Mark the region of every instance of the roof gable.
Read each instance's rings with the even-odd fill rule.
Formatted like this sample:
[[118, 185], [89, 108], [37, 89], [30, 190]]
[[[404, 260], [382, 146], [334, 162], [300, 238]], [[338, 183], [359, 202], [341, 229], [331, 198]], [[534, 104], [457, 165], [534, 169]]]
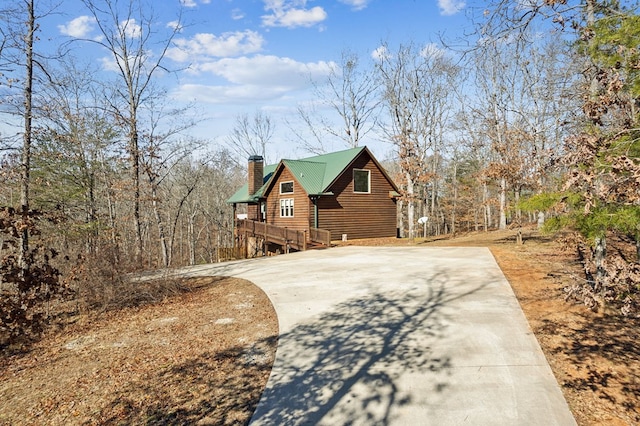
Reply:
[[322, 195], [327, 189], [366, 147], [359, 147], [350, 149], [306, 158], [299, 160], [294, 160], [284, 159], [277, 165], [274, 173], [264, 189], [263, 195], [269, 193], [275, 182], [281, 168], [286, 166], [308, 195]]
[[252, 197], [248, 193], [248, 184], [244, 184], [227, 202], [232, 203], [247, 203], [256, 202], [267, 194], [275, 184], [281, 168], [286, 167], [292, 174], [308, 195], [320, 195], [326, 192], [331, 186], [362, 153], [366, 152], [396, 191], [396, 185], [366, 147], [362, 146], [341, 151], [295, 160], [284, 159], [275, 165], [264, 166], [264, 184]]

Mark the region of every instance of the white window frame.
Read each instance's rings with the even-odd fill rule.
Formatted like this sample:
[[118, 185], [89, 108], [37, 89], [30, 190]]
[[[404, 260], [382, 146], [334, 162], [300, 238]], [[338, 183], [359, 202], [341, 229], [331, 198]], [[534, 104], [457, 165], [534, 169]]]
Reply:
[[[353, 169], [353, 191], [354, 193], [363, 194], [370, 194], [371, 192], [371, 172], [370, 170], [360, 169]], [[356, 188], [356, 179], [355, 181], [356, 172], [366, 172], [367, 174], [367, 191], [357, 191]]]
[[[292, 181], [283, 181], [285, 182], [280, 182], [279, 186], [279, 190], [280, 190], [279, 194], [293, 194], [294, 192], [294, 182]], [[283, 192], [282, 188], [283, 184], [288, 184], [286, 183], [291, 183], [291, 191], [289, 192]]]
[[280, 199], [280, 217], [283, 218], [289, 218], [294, 217], [294, 199], [292, 198], [284, 198]]

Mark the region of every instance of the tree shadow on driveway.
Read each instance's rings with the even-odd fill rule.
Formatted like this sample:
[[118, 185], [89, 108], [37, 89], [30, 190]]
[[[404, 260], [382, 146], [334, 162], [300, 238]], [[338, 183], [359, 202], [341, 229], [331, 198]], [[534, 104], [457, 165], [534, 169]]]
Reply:
[[[427, 278], [413, 277], [411, 283], [390, 291], [372, 291], [368, 296], [350, 299], [337, 305], [333, 309], [297, 326], [280, 337], [273, 371], [251, 423], [255, 425], [262, 424], [352, 424], [385, 425], [398, 420], [399, 410], [430, 406], [448, 386], [452, 360], [450, 350], [438, 343], [448, 332], [449, 319], [445, 308], [448, 303], [480, 290], [485, 284], [473, 287], [463, 286], [453, 291], [445, 285], [447, 278], [444, 274], [435, 274]], [[429, 392], [412, 393], [412, 373], [420, 376], [420, 388]]]

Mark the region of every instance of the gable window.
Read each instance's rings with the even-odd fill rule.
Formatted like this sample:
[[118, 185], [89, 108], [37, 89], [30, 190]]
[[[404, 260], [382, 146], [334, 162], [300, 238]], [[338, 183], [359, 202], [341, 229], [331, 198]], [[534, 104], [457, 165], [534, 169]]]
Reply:
[[370, 171], [366, 170], [354, 169], [353, 172], [353, 185], [355, 193], [370, 193]]
[[294, 200], [295, 199], [292, 198], [288, 199], [280, 199], [280, 217], [293, 217], [294, 215]]
[[294, 192], [293, 180], [288, 182], [281, 182], [280, 185], [280, 194], [289, 194]]

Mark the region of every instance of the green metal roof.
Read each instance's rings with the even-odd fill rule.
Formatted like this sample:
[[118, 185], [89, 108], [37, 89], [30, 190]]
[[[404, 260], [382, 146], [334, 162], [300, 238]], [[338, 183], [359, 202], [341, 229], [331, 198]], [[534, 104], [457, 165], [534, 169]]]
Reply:
[[309, 195], [318, 194], [322, 192], [325, 172], [327, 166], [326, 163], [303, 160], [283, 160], [284, 165], [288, 168], [300, 184]]
[[326, 191], [331, 185], [366, 147], [357, 147], [351, 149], [320, 155], [299, 160], [283, 160], [283, 162], [290, 170], [309, 195], [317, 195]]
[[244, 203], [257, 202], [262, 193], [265, 188], [266, 184], [269, 180], [274, 172], [277, 165], [266, 165], [263, 170], [264, 175], [263, 180], [263, 185], [256, 193], [252, 195], [248, 194], [248, 183], [246, 183], [235, 192], [227, 201], [228, 204], [237, 203]]
[[363, 146], [336, 152], [295, 160], [284, 159], [279, 164], [266, 166], [264, 168], [265, 175], [264, 180], [265, 184], [253, 196], [249, 196], [248, 191], [248, 184], [243, 185], [227, 202], [230, 203], [237, 203], [256, 202], [261, 197], [268, 186], [275, 170], [282, 164], [289, 169], [296, 179], [309, 195], [319, 195], [327, 191], [330, 186], [366, 147]]

